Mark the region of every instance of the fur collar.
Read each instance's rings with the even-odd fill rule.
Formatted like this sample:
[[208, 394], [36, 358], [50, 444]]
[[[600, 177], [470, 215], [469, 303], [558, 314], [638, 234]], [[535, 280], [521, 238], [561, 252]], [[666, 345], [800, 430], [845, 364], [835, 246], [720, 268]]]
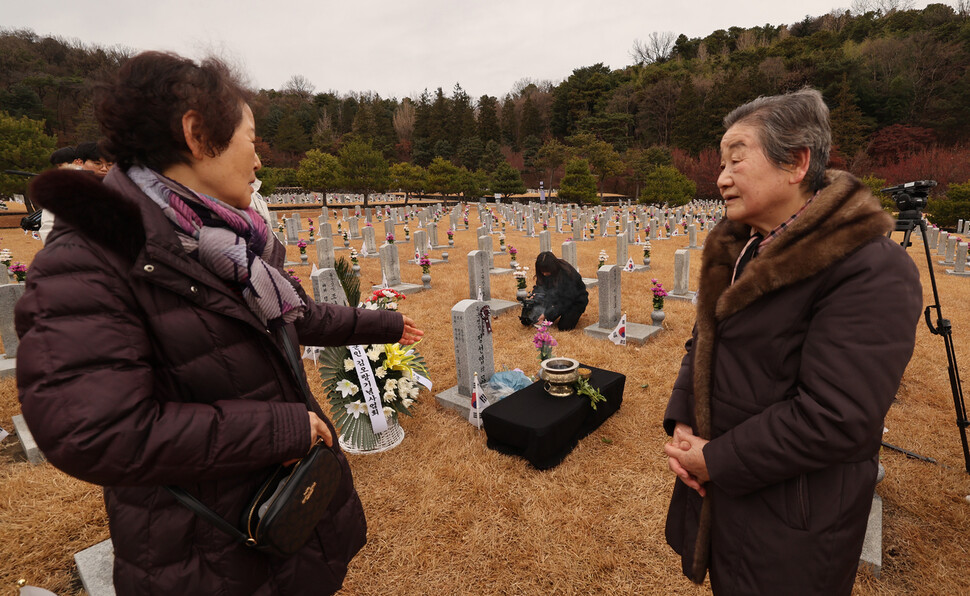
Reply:
[[[730, 283], [736, 260], [750, 236], [750, 226], [725, 219], [713, 229], [705, 241], [696, 314], [696, 340], [694, 344], [694, 412], [698, 436], [711, 439], [711, 390], [713, 354], [717, 323], [739, 312], [763, 296], [818, 274], [893, 228], [893, 221], [862, 183], [846, 172], [831, 170], [826, 173], [826, 186], [794, 222], [749, 263], [734, 285]], [[690, 576], [693, 581], [702, 584], [708, 567], [710, 554], [711, 498], [709, 493], [702, 505]]]
[[112, 171], [104, 183], [88, 172], [72, 170], [52, 170], [38, 176], [31, 182], [30, 191], [32, 200], [96, 243], [133, 262], [144, 246], [146, 235], [141, 210], [137, 203], [114, 188], [108, 181], [116, 182], [119, 176], [127, 180], [122, 173]]

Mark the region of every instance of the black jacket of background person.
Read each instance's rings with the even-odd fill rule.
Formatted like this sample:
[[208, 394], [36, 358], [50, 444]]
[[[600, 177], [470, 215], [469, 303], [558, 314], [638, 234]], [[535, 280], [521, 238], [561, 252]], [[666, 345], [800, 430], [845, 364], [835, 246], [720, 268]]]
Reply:
[[565, 313], [578, 308], [584, 311], [589, 301], [586, 287], [579, 272], [566, 261], [562, 259], [558, 259], [562, 271], [557, 278], [539, 276], [533, 290], [534, 299], [542, 305], [542, 311], [547, 321], [555, 321]]

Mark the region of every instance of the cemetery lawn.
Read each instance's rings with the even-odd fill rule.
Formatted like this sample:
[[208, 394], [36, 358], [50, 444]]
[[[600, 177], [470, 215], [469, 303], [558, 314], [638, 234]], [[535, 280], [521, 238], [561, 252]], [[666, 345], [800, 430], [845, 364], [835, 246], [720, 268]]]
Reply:
[[[554, 354], [627, 374], [623, 407], [552, 470], [537, 472], [523, 459], [502, 455], [485, 447], [485, 435], [423, 391], [413, 417], [401, 420], [407, 436], [398, 448], [378, 455], [348, 456], [368, 518], [368, 543], [352, 563], [341, 594], [708, 594], [710, 583], [696, 587], [681, 575], [680, 560], [664, 543], [664, 520], [673, 482], [662, 448], [666, 438], [660, 423], [695, 315], [690, 302], [667, 300], [665, 330], [642, 345], [618, 346], [586, 336], [581, 329], [598, 321], [598, 290], [591, 287], [589, 307], [573, 332], [551, 331], [558, 343]], [[884, 500], [882, 577], [861, 569], [853, 594], [970, 594], [970, 502], [970, 476], [965, 472], [942, 340], [919, 321], [916, 350], [886, 421], [885, 441], [939, 461], [935, 466], [884, 448], [881, 455], [887, 478], [876, 488]], [[74, 479], [45, 464], [36, 467], [27, 463], [15, 435], [0, 442], [0, 591], [12, 594], [19, 579], [62, 595], [84, 594], [72, 555], [109, 537], [100, 488]], [[432, 290], [408, 296], [399, 307], [427, 332], [419, 348], [428, 361], [436, 393], [456, 385], [450, 307], [468, 297], [467, 252], [476, 249], [477, 212], [471, 207], [468, 230], [457, 230], [448, 263], [431, 266]], [[674, 251], [687, 246], [686, 235], [654, 242], [650, 272], [622, 274], [622, 304], [630, 322], [649, 323], [651, 277], [672, 288]], [[944, 316], [952, 321], [957, 359], [965, 378], [970, 378], [970, 279], [950, 276], [936, 266]], [[531, 376], [538, 371], [537, 353], [531, 342], [533, 329], [520, 325], [516, 310], [493, 321], [495, 370], [520, 368]], [[42, 245], [16, 228], [0, 230], [0, 248], [10, 248], [15, 261], [29, 262]], [[594, 278], [598, 252], [604, 248], [615, 265], [615, 237], [577, 243], [580, 273]], [[20, 413], [15, 379], [0, 379], [0, 427], [12, 431], [11, 417]], [[519, 263], [530, 267], [530, 287], [539, 241], [508, 228], [507, 241], [519, 249]], [[382, 280], [378, 259], [360, 259], [362, 293]], [[491, 277], [492, 298], [515, 300], [515, 287], [511, 274]], [[406, 263], [414, 247], [401, 241], [402, 281], [420, 284], [421, 267]], [[933, 301], [921, 243], [907, 250], [920, 269], [924, 287], [924, 305]], [[314, 393], [328, 412], [317, 370], [304, 360]], [[691, 290], [696, 290], [701, 252], [691, 251]], [[310, 267], [297, 266], [296, 271], [310, 295]], [[567, 235], [553, 232], [553, 250], [558, 256]], [[447, 215], [440, 222], [439, 243], [446, 244]], [[509, 256], [495, 255], [495, 267], [508, 267]], [[630, 245], [629, 254], [640, 264], [641, 247]], [[299, 262], [299, 249], [290, 246], [287, 259]], [[300, 212], [316, 219], [320, 208]]]

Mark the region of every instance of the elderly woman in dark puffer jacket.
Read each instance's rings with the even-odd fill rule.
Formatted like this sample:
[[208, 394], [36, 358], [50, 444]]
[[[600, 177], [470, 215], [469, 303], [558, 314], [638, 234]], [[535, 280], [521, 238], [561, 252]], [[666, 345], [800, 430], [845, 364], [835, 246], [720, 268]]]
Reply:
[[[33, 183], [33, 197], [58, 218], [45, 248], [37, 255], [15, 316], [19, 335], [18, 382], [23, 412], [42, 450], [54, 465], [77, 478], [102, 485], [115, 555], [114, 582], [118, 594], [326, 594], [339, 590], [350, 560], [366, 541], [366, 520], [345, 459], [333, 440], [334, 428], [318, 408], [308, 411], [303, 396], [305, 375], [295, 375], [282, 350], [283, 333], [295, 344], [332, 345], [383, 342], [413, 343], [423, 334], [410, 319], [389, 311], [369, 311], [314, 303], [282, 269], [285, 251], [250, 205], [251, 184], [260, 165], [254, 149], [255, 129], [247, 92], [223, 64], [211, 59], [199, 64], [174, 55], [146, 52], [130, 60], [101, 94], [96, 111], [107, 141], [104, 148], [118, 163], [101, 184], [80, 172], [56, 171], [41, 176]], [[336, 451], [343, 471], [342, 482], [314, 536], [297, 554], [278, 560], [242, 546], [174, 500], [164, 485], [180, 485], [227, 521], [236, 519], [272, 466], [303, 456], [318, 437]]]

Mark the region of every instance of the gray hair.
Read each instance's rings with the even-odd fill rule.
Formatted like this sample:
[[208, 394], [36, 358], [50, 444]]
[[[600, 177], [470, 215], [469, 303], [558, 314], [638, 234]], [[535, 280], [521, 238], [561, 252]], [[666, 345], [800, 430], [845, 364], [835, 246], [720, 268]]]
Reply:
[[831, 129], [829, 119], [829, 111], [819, 91], [806, 86], [797, 91], [781, 95], [762, 96], [736, 108], [723, 119], [725, 128], [741, 123], [754, 126], [766, 157], [778, 167], [793, 163], [796, 151], [805, 148], [810, 150], [809, 166], [803, 184], [811, 193], [820, 190], [824, 185], [825, 168], [828, 161], [831, 145]]

